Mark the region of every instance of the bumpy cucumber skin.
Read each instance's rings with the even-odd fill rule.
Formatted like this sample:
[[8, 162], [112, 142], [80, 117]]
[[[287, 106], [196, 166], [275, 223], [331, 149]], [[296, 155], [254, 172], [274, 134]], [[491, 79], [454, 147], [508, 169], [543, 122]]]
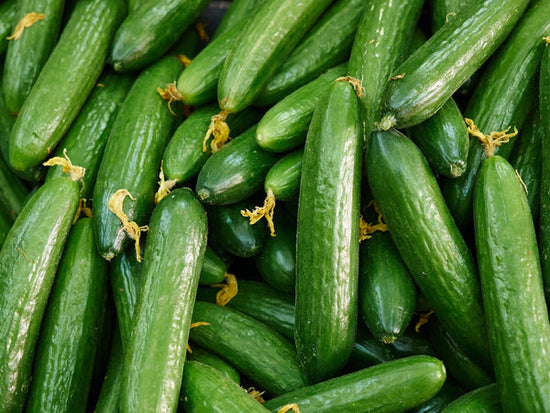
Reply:
[[94, 0], [78, 3], [57, 44], [43, 68], [17, 118], [10, 138], [9, 151], [10, 162], [14, 169], [23, 171], [36, 166], [43, 160], [49, 156], [80, 111], [101, 73], [111, 40], [117, 27], [123, 16], [125, 8], [122, 0]]
[[457, 399], [446, 407], [441, 413], [501, 413], [502, 409], [500, 405], [497, 384], [490, 384], [472, 391]]
[[8, 46], [8, 42], [7, 38], [12, 34], [12, 28], [14, 28], [17, 22], [16, 20], [17, 8], [17, 0], [6, 0], [0, 7], [0, 56], [4, 53]]
[[121, 385], [120, 412], [155, 411], [175, 411], [181, 384], [186, 353], [186, 347], [195, 297], [206, 246], [207, 230], [207, 220], [204, 210], [191, 190], [184, 188], [174, 191], [161, 201], [153, 213], [146, 243], [142, 274], [142, 287], [138, 296], [133, 319], [134, 324], [124, 362]]
[[233, 27], [242, 27], [242, 24], [264, 0], [233, 0], [231, 3], [212, 38], [213, 41], [218, 37], [224, 34], [229, 30], [233, 29]]
[[[546, 296], [550, 298], [550, 144], [547, 139], [542, 139], [541, 146], [542, 159], [541, 172], [540, 207], [540, 226], [539, 241], [541, 261]], [[540, 111], [542, 128], [546, 137], [550, 136], [550, 47], [547, 46], [544, 52], [541, 64], [540, 73]]]
[[33, 412], [56, 411], [84, 411], [91, 379], [93, 363], [88, 362], [95, 357], [107, 291], [107, 264], [98, 254], [95, 245], [92, 218], [83, 218], [74, 225], [66, 245], [46, 311], [37, 350], [32, 382], [25, 411]]
[[535, 230], [524, 189], [511, 166], [504, 158], [496, 155], [485, 160], [481, 168], [474, 191], [474, 217], [477, 254], [489, 335], [501, 404], [505, 412], [534, 411], [550, 411], [550, 354], [546, 351], [550, 345], [550, 324], [544, 294]]
[[266, 402], [264, 406], [274, 413], [286, 404], [297, 403], [301, 413], [317, 413], [339, 411], [370, 411], [380, 413], [388, 412], [405, 411], [433, 397], [441, 389], [446, 377], [445, 367], [439, 360], [429, 356], [413, 356], [403, 359], [380, 364], [360, 371], [342, 376], [289, 393]]
[[116, 71], [127, 71], [141, 69], [159, 59], [180, 36], [185, 30], [199, 15], [202, 10], [208, 4], [208, 0], [169, 0], [161, 2], [154, 0], [146, 0], [122, 22], [115, 35], [110, 53], [110, 62]]
[[44, 14], [44, 18], [23, 31], [20, 38], [9, 41], [2, 82], [7, 106], [11, 114], [18, 114], [40, 72], [56, 43], [60, 29], [65, 0], [24, 0], [18, 2], [18, 12], [16, 20], [20, 19], [32, 12]]
[[[227, 362], [215, 355], [199, 347], [194, 346], [191, 353], [187, 354], [187, 361], [196, 361], [210, 366], [214, 368], [225, 376], [230, 379], [237, 384], [240, 385], [240, 376], [237, 370]], [[185, 386], [180, 394], [180, 397], [185, 394]]]
[[317, 382], [333, 376], [348, 360], [356, 333], [359, 254], [359, 214], [362, 143], [359, 116], [359, 104], [353, 87], [348, 82], [338, 81], [333, 83], [327, 94], [315, 110], [305, 146], [298, 212], [296, 252], [296, 321], [295, 338], [298, 356], [310, 381]]
[[42, 319], [59, 260], [75, 214], [79, 197], [79, 185], [66, 176], [44, 184], [25, 205], [9, 232], [0, 254], [0, 372], [0, 410], [7, 412], [21, 412], [28, 391], [34, 352]]
[[385, 88], [382, 99], [382, 116], [391, 118], [391, 126], [402, 128], [416, 125], [433, 115], [445, 102], [493, 53], [509, 34], [529, 4], [529, 0], [475, 0], [458, 16], [440, 29], [420, 48], [393, 72], [397, 74], [406, 74], [403, 78], [390, 81]]
[[113, 194], [120, 189], [127, 189], [136, 200], [127, 197], [124, 202], [124, 211], [130, 220], [134, 221], [143, 226], [147, 221], [154, 204], [154, 195], [158, 187], [157, 183], [161, 160], [162, 152], [171, 132], [174, 116], [170, 113], [166, 102], [158, 95], [156, 88], [165, 86], [175, 78], [181, 69], [181, 63], [174, 57], [166, 57], [144, 71], [134, 83], [122, 105], [112, 127], [98, 172], [94, 189], [94, 220], [96, 229], [98, 248], [104, 258], [111, 259], [122, 251], [129, 239], [127, 233], [121, 230], [121, 221], [108, 207], [108, 203]]
[[290, 200], [298, 196], [303, 162], [303, 147], [286, 155], [274, 164], [267, 174], [265, 179], [264, 188], [266, 192], [271, 189], [276, 199], [284, 201]]
[[430, 303], [444, 326], [468, 354], [482, 362], [488, 362], [489, 353], [478, 278], [473, 257], [446, 207], [438, 185], [425, 159], [413, 142], [396, 130], [374, 132], [367, 155], [367, 171], [370, 187], [387, 224], [393, 239], [412, 276]]

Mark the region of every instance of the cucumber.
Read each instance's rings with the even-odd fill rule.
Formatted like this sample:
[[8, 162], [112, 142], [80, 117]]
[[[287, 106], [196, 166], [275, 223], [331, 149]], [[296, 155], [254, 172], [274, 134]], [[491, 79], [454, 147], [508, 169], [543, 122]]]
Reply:
[[[86, 173], [83, 179], [83, 187], [81, 197], [89, 200], [92, 196], [95, 180], [106, 142], [119, 108], [130, 88], [132, 80], [128, 77], [120, 75], [106, 74], [100, 78], [96, 87], [55, 152], [55, 156], [62, 156], [65, 149], [73, 164], [85, 167]], [[63, 175], [62, 167], [55, 166], [50, 168], [46, 177], [46, 181]]]
[[228, 56], [220, 74], [217, 93], [220, 107], [223, 111], [232, 112], [238, 112], [249, 106], [264, 86], [275, 73], [306, 32], [329, 5], [333, 0], [306, 0], [299, 2], [291, 0], [266, 0], [261, 3], [252, 17], [248, 20]]
[[35, 364], [26, 408], [28, 412], [59, 411], [73, 412], [85, 410], [93, 367], [89, 360], [94, 359], [99, 338], [100, 325], [107, 292], [107, 264], [98, 254], [95, 245], [92, 218], [83, 218], [74, 225], [66, 245], [46, 311], [37, 348]]
[[346, 364], [352, 349], [356, 332], [359, 253], [359, 214], [362, 147], [358, 100], [353, 86], [346, 81], [335, 81], [315, 110], [306, 141], [300, 190], [296, 251], [296, 321], [295, 338], [298, 355], [310, 382], [317, 382], [331, 377]]
[[199, 284], [204, 285], [209, 285], [223, 282], [225, 278], [227, 271], [227, 266], [215, 252], [211, 248], [207, 247], [205, 251], [204, 259], [200, 275]]
[[59, 260], [75, 214], [79, 197], [79, 185], [66, 176], [44, 184], [28, 201], [14, 223], [0, 252], [0, 372], [0, 410], [8, 412], [21, 411], [25, 402], [30, 383], [32, 364], [41, 323]]
[[146, 223], [153, 207], [162, 153], [171, 133], [174, 117], [170, 113], [165, 101], [158, 95], [156, 89], [169, 83], [175, 78], [181, 69], [181, 63], [174, 57], [166, 57], [142, 72], [131, 88], [120, 108], [111, 130], [98, 171], [93, 195], [94, 203], [94, 219], [96, 230], [98, 248], [103, 257], [109, 260], [121, 252], [129, 239], [127, 232], [121, 230], [122, 226], [120, 219], [109, 209], [108, 203], [114, 193], [120, 189], [127, 189], [136, 200], [126, 199], [124, 210], [130, 220], [142, 224]]
[[363, 326], [359, 326], [348, 365], [350, 367], [355, 371], [381, 363], [384, 363], [393, 360], [398, 359], [399, 357], [393, 346], [384, 344], [373, 336], [370, 331], [366, 330]]
[[382, 112], [383, 118], [380, 126], [385, 129], [391, 127], [405, 128], [421, 123], [435, 113], [462, 84], [486, 61], [506, 38], [520, 19], [530, 0], [473, 0], [458, 16], [440, 29], [420, 48], [393, 72], [398, 75], [405, 74], [404, 77], [388, 82], [382, 96]]
[[110, 350], [107, 370], [106, 368], [104, 379], [94, 411], [97, 413], [117, 413], [118, 411], [120, 392], [120, 379], [122, 372], [123, 355], [122, 348], [122, 344], [117, 330]]
[[439, 413], [452, 402], [465, 393], [461, 390], [447, 381], [446, 382], [438, 393], [434, 397], [413, 409], [409, 413]]
[[17, 0], [5, 0], [0, 6], [0, 56], [6, 51], [9, 42], [7, 38], [12, 34], [12, 30], [15, 26], [17, 22]]
[[303, 162], [303, 156], [304, 150], [300, 148], [286, 155], [274, 164], [267, 174], [264, 183], [264, 188], [267, 194], [271, 190], [277, 200], [287, 201], [293, 199], [298, 195]]
[[436, 356], [436, 355], [430, 343], [412, 328], [409, 328], [401, 337], [392, 343], [392, 345], [399, 357], [406, 357], [412, 355], [425, 355]]
[[274, 76], [270, 79], [254, 101], [254, 105], [268, 105], [276, 103], [300, 87], [314, 79], [332, 67], [343, 62], [349, 58], [354, 36], [366, 6], [365, 2], [361, 0], [338, 0], [323, 14], [305, 36], [289, 57], [284, 62]]
[[242, 26], [242, 24], [257, 7], [264, 0], [234, 0], [230, 4], [212, 38], [214, 40], [224, 34], [235, 26]]
[[[214, 368], [228, 378], [240, 386], [240, 376], [237, 370], [232, 366], [219, 357], [205, 350], [195, 346], [192, 350], [192, 352], [188, 354], [187, 359], [189, 361], [202, 363]], [[183, 387], [182, 393], [186, 392], [185, 391], [185, 387]], [[183, 384], [185, 386], [185, 374]], [[186, 366], [190, 365], [186, 363]]]
[[497, 388], [496, 384], [491, 384], [472, 391], [457, 399], [446, 407], [441, 413], [501, 413], [502, 409], [500, 405]]
[[[195, 328], [190, 331], [190, 339], [208, 350], [221, 356], [232, 364], [244, 375], [269, 394], [276, 396], [305, 386], [306, 382], [301, 369], [298, 364], [294, 347], [285, 339], [277, 333], [262, 323], [250, 317], [229, 308], [219, 306], [211, 303], [196, 302], [193, 314], [193, 322], [206, 322], [210, 324]], [[247, 337], [246, 346], [243, 346], [242, 337]]]
[[256, 130], [256, 141], [265, 150], [277, 152], [284, 152], [299, 146], [303, 144], [308, 129], [315, 109], [329, 88], [333, 81], [340, 77], [345, 76], [347, 72], [347, 64], [342, 64], [331, 69], [316, 79], [303, 86], [272, 107], [261, 119]]
[[264, 406], [272, 412], [276, 412], [285, 405], [292, 403], [297, 404], [301, 413], [315, 413], [339, 411], [365, 411], [381, 413], [386, 412], [406, 411], [431, 398], [439, 391], [443, 384], [446, 376], [443, 364], [438, 360], [429, 356], [412, 356], [400, 360], [392, 361], [375, 366], [294, 391], [266, 402]]
[[154, 0], [145, 0], [131, 13], [127, 16], [118, 29], [114, 37], [109, 60], [116, 71], [127, 71], [141, 69], [158, 60], [181, 35], [190, 24], [198, 17], [200, 13], [208, 4], [208, 0], [172, 0], [161, 2]]
[[488, 363], [489, 353], [478, 277], [473, 257], [452, 218], [446, 206], [436, 181], [426, 161], [414, 143], [396, 130], [373, 132], [366, 165], [370, 187], [400, 254], [417, 284], [432, 306], [444, 327], [464, 350], [477, 361]]
[[58, 42], [41, 72], [17, 118], [10, 138], [9, 149], [10, 164], [17, 170], [23, 171], [36, 166], [49, 155], [71, 125], [100, 76], [112, 37], [124, 14], [124, 3], [120, 0], [93, 0], [78, 3], [62, 33]]
[[183, 188], [174, 191], [160, 202], [153, 213], [150, 223], [150, 230], [147, 238], [142, 273], [142, 286], [134, 312], [133, 323], [134, 324], [124, 362], [121, 384], [120, 412], [157, 411], [176, 411], [186, 353], [186, 347], [195, 296], [206, 246], [207, 228], [207, 220], [204, 210], [191, 190]]
[[3, 213], [0, 213], [0, 249], [1, 249], [5, 241], [5, 239], [11, 227], [12, 223]]
[[6, 218], [7, 222], [11, 225], [20, 211], [28, 195], [28, 191], [21, 181], [10, 170], [8, 166], [0, 156], [0, 214]]
[[434, 33], [438, 30], [448, 22], [456, 18], [459, 11], [467, 5], [470, 0], [431, 0], [431, 12], [432, 22], [431, 20], [432, 33]]
[[7, 106], [11, 114], [17, 114], [20, 110], [46, 61], [56, 44], [61, 26], [65, 0], [19, 0], [18, 5], [18, 12], [15, 20], [19, 21], [32, 12], [44, 15], [43, 19], [34, 23], [31, 27], [25, 28], [18, 39], [10, 40], [6, 56], [2, 82]]
[[495, 155], [484, 161], [475, 186], [474, 199], [475, 238], [484, 304], [500, 400], [504, 411], [512, 412], [525, 411], [550, 411], [550, 356], [547, 351], [550, 341], [550, 325], [544, 294], [535, 230], [524, 189], [511, 166], [504, 158]]

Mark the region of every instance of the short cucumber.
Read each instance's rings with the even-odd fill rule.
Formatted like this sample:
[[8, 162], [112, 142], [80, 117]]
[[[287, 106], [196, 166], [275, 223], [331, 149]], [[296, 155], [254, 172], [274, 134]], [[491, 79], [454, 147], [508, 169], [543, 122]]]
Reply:
[[6, 51], [9, 42], [7, 38], [12, 34], [12, 30], [15, 26], [17, 22], [16, 20], [17, 10], [17, 0], [5, 0], [0, 7], [0, 56]]
[[6, 217], [6, 218], [11, 225], [21, 209], [28, 196], [28, 191], [21, 181], [11, 171], [8, 166], [0, 156], [0, 214]]
[[242, 24], [258, 6], [264, 0], [233, 0], [223, 17], [211, 40], [214, 40], [218, 37], [224, 34], [229, 30], [236, 26], [242, 26]]
[[266, 193], [270, 190], [272, 191], [276, 199], [284, 201], [292, 199], [298, 196], [303, 162], [303, 156], [304, 150], [300, 148], [286, 155], [274, 164], [267, 174], [265, 179], [264, 186]]
[[[219, 357], [199, 347], [194, 346], [191, 353], [187, 354], [187, 361], [196, 361], [207, 365], [214, 368], [220, 372], [225, 376], [230, 379], [237, 384], [240, 385], [240, 376], [238, 372], [235, 368], [225, 361]], [[185, 392], [185, 388], [183, 388], [182, 392]], [[185, 366], [188, 366], [187, 362]], [[185, 376], [184, 378], [184, 384], [185, 382]]]
[[491, 384], [472, 391], [457, 399], [446, 407], [441, 413], [501, 413], [502, 409], [499, 400], [498, 390], [496, 384]]

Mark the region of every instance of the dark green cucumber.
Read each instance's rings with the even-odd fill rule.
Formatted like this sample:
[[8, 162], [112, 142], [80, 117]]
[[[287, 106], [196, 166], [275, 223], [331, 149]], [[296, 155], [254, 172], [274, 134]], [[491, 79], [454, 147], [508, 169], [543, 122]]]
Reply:
[[476, 248], [489, 336], [500, 398], [503, 409], [508, 412], [531, 411], [550, 411], [550, 355], [547, 350], [550, 345], [550, 325], [545, 299], [535, 229], [524, 189], [514, 170], [506, 160], [499, 156], [492, 156], [483, 162], [474, 191], [474, 215]]
[[330, 4], [333, 0], [306, 0], [299, 2], [291, 0], [266, 0], [261, 3], [252, 17], [248, 20], [228, 56], [220, 74], [217, 94], [221, 110], [232, 112], [238, 112], [249, 106], [254, 99], [292, 51], [307, 31]]
[[[120, 75], [107, 74], [100, 78], [94, 90], [64, 138], [57, 147], [54, 156], [63, 157], [63, 151], [65, 150], [72, 163], [83, 167], [87, 170], [83, 180], [83, 188], [80, 196], [89, 200], [92, 196], [95, 180], [107, 139], [119, 109], [131, 85], [132, 80], [128, 77]], [[54, 166], [49, 169], [46, 181], [63, 175], [62, 166]]]
[[12, 30], [15, 26], [17, 22], [17, 0], [6, 0], [0, 7], [0, 56], [6, 51], [9, 42], [7, 38], [12, 34]]
[[21, 209], [28, 196], [28, 191], [21, 181], [11, 171], [3, 159], [0, 159], [0, 214], [6, 217], [11, 225]]
[[347, 64], [341, 64], [300, 88], [268, 110], [259, 123], [256, 132], [256, 141], [263, 149], [276, 152], [284, 152], [299, 146], [303, 144], [308, 129], [315, 109], [329, 88], [333, 81], [347, 73]]
[[36, 22], [30, 27], [26, 28], [19, 38], [10, 40], [6, 56], [2, 81], [7, 106], [11, 114], [17, 114], [20, 110], [46, 61], [56, 44], [60, 30], [65, 0], [19, 0], [18, 5], [17, 22], [32, 12], [45, 15], [43, 19]]
[[401, 128], [413, 126], [422, 122], [432, 116], [465, 81], [486, 61], [506, 38], [520, 19], [530, 0], [474, 0], [454, 19], [440, 29], [421, 47], [395, 70], [393, 74], [405, 76], [390, 81], [386, 86], [382, 99], [382, 111], [383, 119], [380, 126], [385, 129], [394, 126]]
[[196, 186], [196, 192], [203, 203], [214, 205], [222, 205], [233, 204], [245, 199], [261, 188], [267, 174], [269, 170], [280, 157], [263, 149], [256, 143], [256, 127], [252, 127], [238, 137], [234, 139], [211, 156], [204, 164], [198, 175]]
[[[240, 376], [238, 372], [235, 368], [225, 361], [219, 357], [201, 348], [194, 346], [191, 353], [188, 354], [187, 359], [189, 361], [196, 361], [207, 365], [214, 368], [220, 372], [225, 376], [230, 379], [237, 384], [240, 385]], [[185, 382], [185, 376], [184, 378], [184, 384]], [[185, 393], [185, 388], [183, 390]]]
[[[210, 105], [199, 109], [192, 113], [178, 128], [171, 138], [164, 151], [163, 160], [163, 169], [167, 179], [175, 179], [181, 182], [186, 182], [195, 177], [199, 172], [208, 158], [212, 155], [210, 140], [206, 143], [206, 151], [203, 151], [203, 143], [206, 132], [211, 122], [211, 117], [219, 112], [218, 105]], [[259, 120], [260, 116], [257, 112], [246, 110], [241, 113], [228, 116], [227, 123], [230, 128], [232, 136], [237, 136], [253, 125]]]
[[117, 329], [111, 346], [107, 368], [105, 372], [104, 379], [94, 411], [97, 413], [118, 413], [119, 400], [120, 394], [120, 381], [122, 370], [123, 359], [124, 359], [121, 340]]
[[286, 155], [274, 164], [267, 174], [265, 179], [264, 186], [266, 193], [270, 190], [272, 191], [276, 199], [284, 201], [292, 199], [298, 195], [302, 169], [303, 159], [303, 149], [301, 148]]
[[[295, 350], [291, 343], [266, 325], [252, 318], [232, 309], [205, 302], [196, 302], [193, 316], [193, 322], [206, 322], [210, 324], [192, 329], [190, 333], [190, 339], [210, 351], [221, 356], [232, 364], [244, 375], [263, 390], [272, 395], [279, 395], [305, 386], [306, 382], [297, 360]], [[247, 338], [246, 345], [243, 345], [242, 336]]]
[[342, 376], [298, 390], [292, 392], [268, 401], [263, 405], [272, 412], [276, 412], [285, 405], [292, 403], [297, 404], [301, 413], [315, 413], [339, 411], [364, 411], [381, 413], [388, 412], [406, 411], [431, 398], [441, 389], [446, 377], [445, 368], [439, 360], [429, 356], [413, 356], [411, 357], [385, 363]]
[[227, 273], [227, 267], [221, 259], [211, 248], [207, 247], [205, 253], [199, 281], [200, 285], [209, 285], [223, 282], [225, 278], [225, 274]]
[[376, 364], [383, 363], [393, 360], [398, 359], [399, 357], [393, 346], [384, 344], [374, 337], [373, 337], [371, 333], [363, 327], [359, 325], [353, 348], [349, 362], [347, 367], [352, 367], [354, 371], [369, 367]]
[[22, 410], [30, 384], [31, 372], [40, 326], [56, 271], [77, 207], [79, 196], [79, 185], [66, 176], [44, 184], [27, 202], [12, 227], [0, 252], [0, 372], [0, 411], [17, 412]]
[[1, 212], [0, 213], [0, 249], [1, 249], [4, 243], [12, 224], [11, 220]]
[[26, 407], [27, 412], [60, 411], [72, 412], [84, 411], [92, 373], [93, 364], [88, 361], [94, 359], [99, 337], [99, 333], [107, 291], [107, 264], [97, 252], [95, 243], [92, 218], [83, 218], [74, 225], [66, 245], [46, 311], [37, 348], [31, 386]]
[[186, 347], [193, 309], [194, 301], [206, 246], [207, 230], [207, 220], [204, 210], [191, 190], [183, 188], [172, 192], [158, 204], [152, 215], [145, 250], [145, 254], [142, 272], [142, 285], [134, 313], [133, 321], [134, 325], [125, 357], [121, 385], [120, 412], [155, 411], [175, 411], [182, 379], [186, 352]]
[[211, 40], [214, 40], [218, 37], [224, 34], [229, 30], [236, 26], [242, 26], [242, 24], [253, 12], [263, 0], [233, 0], [223, 17]]
[[124, 203], [124, 210], [130, 220], [142, 225], [146, 223], [153, 207], [162, 153], [170, 135], [174, 118], [165, 102], [158, 94], [156, 89], [170, 83], [178, 74], [181, 69], [181, 63], [174, 57], [166, 57], [142, 72], [131, 88], [120, 108], [111, 130], [97, 175], [93, 196], [94, 202], [94, 216], [99, 251], [107, 259], [111, 259], [122, 251], [129, 239], [128, 234], [121, 230], [122, 226], [120, 219], [108, 208], [108, 203], [114, 193], [120, 189], [127, 189], [135, 199], [127, 198]]
[[431, 0], [431, 12], [432, 22], [431, 20], [432, 33], [434, 33], [438, 30], [448, 22], [456, 18], [460, 9], [464, 7], [470, 0]]
[[416, 296], [416, 288], [409, 274], [406, 266], [392, 241], [389, 233], [376, 232], [372, 234], [372, 238], [364, 241], [361, 245], [360, 260], [360, 279], [359, 298], [361, 314], [366, 324], [375, 337], [385, 343], [391, 343], [401, 336], [411, 321], [415, 306]]
[[501, 413], [502, 409], [499, 400], [498, 390], [496, 384], [491, 384], [472, 391], [457, 399], [446, 407], [441, 413]]
[[[472, 119], [481, 132], [488, 134], [494, 131], [501, 131], [511, 127], [511, 132], [515, 126], [520, 131], [533, 102], [536, 97], [535, 77], [538, 70], [545, 43], [542, 37], [550, 32], [550, 21], [544, 17], [544, 12], [550, 5], [550, 0], [541, 0], [532, 5], [503, 47], [486, 68], [465, 111], [466, 117]], [[455, 180], [449, 180], [443, 183], [442, 188], [446, 201], [459, 227], [470, 225], [472, 214], [473, 187], [482, 161], [485, 157], [483, 148], [477, 140], [472, 138], [470, 142], [467, 168], [463, 175]], [[498, 148], [495, 152], [506, 158], [511, 154], [515, 137], [511, 142]], [[499, 8], [506, 6], [499, 3]]]
[[347, 81], [335, 81], [315, 110], [306, 141], [300, 189], [296, 251], [296, 321], [295, 340], [299, 358], [310, 381], [315, 382], [331, 377], [347, 363], [356, 333], [359, 254], [359, 214], [362, 143], [359, 116], [359, 104], [354, 88]]
[[441, 389], [434, 397], [411, 410], [409, 413], [441, 413], [442, 410], [452, 402], [465, 393], [462, 390], [452, 384], [447, 380]]
[[368, 152], [366, 167], [371, 190], [388, 226], [394, 242], [414, 279], [432, 306], [436, 314], [446, 329], [468, 354], [481, 362], [488, 362], [489, 353], [478, 277], [473, 257], [452, 218], [435, 179], [425, 159], [414, 143], [396, 130], [374, 132]]
[[190, 24], [198, 17], [200, 13], [208, 4], [208, 0], [172, 0], [160, 2], [153, 0], [147, 0], [126, 17], [118, 29], [114, 37], [110, 55], [110, 62], [116, 71], [127, 71], [141, 69], [154, 62], [160, 58], [181, 35]]
[[436, 356], [436, 355], [430, 343], [423, 336], [416, 332], [414, 328], [408, 328], [401, 337], [392, 343], [392, 345], [396, 353], [400, 357], [406, 357], [412, 355], [425, 355]]
[[339, 0], [334, 3], [318, 20], [301, 41], [300, 44], [284, 62], [276, 73], [268, 82], [253, 102], [257, 105], [268, 105], [276, 103], [303, 85], [311, 81], [332, 67], [343, 62], [348, 59], [357, 27], [367, 4], [361, 0]]
[[124, 4], [122, 0], [93, 0], [78, 3], [62, 33], [58, 42], [44, 66], [16, 120], [10, 139], [9, 149], [10, 163], [17, 170], [23, 171], [36, 166], [50, 154], [68, 129], [88, 97], [101, 73], [112, 37], [124, 14]]
[[260, 403], [252, 398], [245, 390], [214, 368], [205, 364], [195, 361], [190, 361], [186, 363], [184, 374], [182, 402], [186, 412], [192, 413], [207, 412], [242, 413], [256, 413], [269, 412]]

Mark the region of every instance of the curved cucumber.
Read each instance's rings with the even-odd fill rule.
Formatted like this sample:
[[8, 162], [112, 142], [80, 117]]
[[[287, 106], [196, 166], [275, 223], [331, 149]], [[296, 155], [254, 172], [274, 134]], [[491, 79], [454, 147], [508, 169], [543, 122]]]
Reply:
[[11, 33], [17, 22], [17, 0], [8, 0], [3, 2], [0, 6], [0, 56], [4, 53], [8, 46], [9, 42], [7, 38], [13, 33]]
[[[235, 368], [225, 361], [219, 357], [205, 350], [195, 346], [192, 350], [192, 352], [187, 355], [187, 361], [194, 361], [202, 363], [214, 368], [220, 372], [225, 376], [230, 379], [237, 384], [240, 385], [240, 376], [238, 372]], [[183, 381], [184, 380], [183, 384], [185, 387], [185, 373]], [[184, 386], [182, 393], [185, 394], [185, 388]], [[186, 361], [186, 367], [189, 365]]]
[[300, 148], [286, 155], [274, 164], [267, 174], [265, 179], [264, 186], [266, 193], [270, 190], [272, 191], [276, 199], [284, 201], [293, 199], [298, 195], [300, 183], [303, 161], [303, 156], [304, 150]]
[[457, 399], [446, 407], [441, 413], [501, 413], [502, 409], [499, 400], [498, 390], [496, 384], [491, 384], [472, 391]]

